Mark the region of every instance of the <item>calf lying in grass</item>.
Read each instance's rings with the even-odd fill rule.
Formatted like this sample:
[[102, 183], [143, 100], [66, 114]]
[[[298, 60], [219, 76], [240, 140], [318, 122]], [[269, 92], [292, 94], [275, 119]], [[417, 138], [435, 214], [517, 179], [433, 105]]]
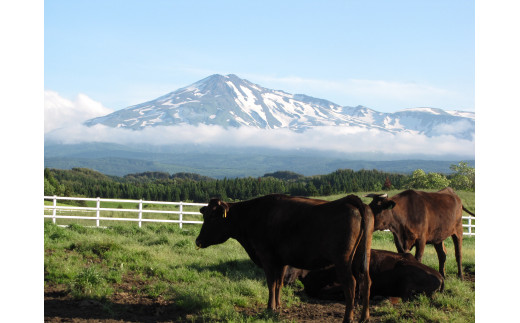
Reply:
[[[444, 280], [439, 272], [419, 262], [409, 253], [401, 254], [383, 250], [371, 249], [369, 272], [372, 283], [369, 296], [399, 297], [406, 301], [415, 295], [423, 293], [431, 296], [434, 292], [441, 291], [444, 287]], [[334, 267], [331, 266], [324, 269], [309, 271], [291, 267], [287, 271], [285, 278], [286, 283], [294, 282], [295, 279], [300, 279], [303, 283], [306, 294], [312, 297], [326, 299], [340, 300], [344, 297], [338, 281]]]

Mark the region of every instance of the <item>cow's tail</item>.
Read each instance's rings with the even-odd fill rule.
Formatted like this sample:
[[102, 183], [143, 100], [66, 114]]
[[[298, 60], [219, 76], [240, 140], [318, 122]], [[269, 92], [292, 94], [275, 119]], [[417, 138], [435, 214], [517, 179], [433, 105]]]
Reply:
[[373, 229], [373, 224], [374, 220], [371, 212], [367, 212], [366, 206], [358, 196], [354, 195], [348, 195], [347, 198], [348, 203], [352, 204], [359, 210], [361, 217], [362, 221], [361, 226], [363, 230], [362, 240], [364, 244], [363, 260], [362, 265], [362, 272], [364, 273], [368, 271], [371, 246]]
[[[371, 211], [367, 205], [362, 204], [361, 209], [363, 210], [362, 217], [364, 218], [363, 223], [363, 237], [365, 245], [364, 246], [364, 250], [363, 271], [368, 273], [369, 263], [370, 256], [371, 252], [372, 237], [374, 225], [374, 218]], [[370, 212], [367, 212], [367, 208], [368, 210]]]
[[463, 206], [462, 205], [462, 209], [469, 214], [473, 216], [475, 216], [475, 214], [473, 213]]

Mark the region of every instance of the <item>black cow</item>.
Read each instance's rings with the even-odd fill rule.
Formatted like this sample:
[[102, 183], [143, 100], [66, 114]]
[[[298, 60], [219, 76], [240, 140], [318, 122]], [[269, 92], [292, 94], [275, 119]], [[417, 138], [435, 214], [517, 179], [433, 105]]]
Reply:
[[[445, 281], [439, 272], [419, 262], [409, 253], [402, 254], [384, 250], [371, 249], [370, 266], [370, 273], [371, 283], [370, 296], [397, 297], [407, 300], [416, 295], [423, 293], [430, 296], [435, 292], [442, 290]], [[343, 294], [340, 288], [339, 282], [334, 266], [323, 269], [310, 271], [289, 267], [286, 273], [286, 283], [290, 283], [298, 279], [302, 281], [305, 293], [311, 297], [336, 300], [343, 299]]]
[[356, 282], [362, 275], [363, 297], [362, 321], [369, 318], [369, 302], [370, 280], [369, 274], [370, 250], [373, 228], [373, 216], [370, 208], [354, 195], [330, 202], [305, 198], [274, 194], [242, 202], [228, 203], [213, 198], [208, 205], [200, 209], [204, 217], [204, 222], [195, 244], [202, 248], [225, 242], [229, 238], [235, 238], [244, 248], [253, 262], [264, 270], [269, 290], [268, 309], [275, 310], [280, 307], [281, 290], [284, 275], [287, 265], [308, 269], [317, 269], [334, 264], [345, 294], [346, 304], [344, 322], [351, 322], [354, 316], [353, 310], [356, 286]]

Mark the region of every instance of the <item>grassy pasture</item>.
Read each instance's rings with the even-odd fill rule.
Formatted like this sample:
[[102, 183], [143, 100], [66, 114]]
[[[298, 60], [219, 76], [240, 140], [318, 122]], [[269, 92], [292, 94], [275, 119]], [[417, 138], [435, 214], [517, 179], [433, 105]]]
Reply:
[[[132, 222], [111, 222], [106, 229], [85, 227], [76, 223], [65, 229], [52, 224], [47, 218], [44, 225], [44, 268], [45, 290], [58, 289], [73, 299], [85, 299], [94, 300], [103, 304], [102, 310], [109, 318], [118, 319], [125, 311], [132, 311], [132, 305], [120, 307], [117, 300], [124, 296], [133, 299], [136, 303], [157, 302], [164, 305], [171, 321], [180, 321], [279, 322], [288, 320], [284, 313], [273, 314], [265, 311], [268, 294], [263, 271], [254, 265], [240, 245], [233, 238], [222, 244], [197, 251], [194, 242], [201, 225], [185, 225], [181, 230], [177, 224], [162, 224], [148, 223], [141, 228]], [[446, 240], [447, 256], [446, 268], [447, 276], [445, 291], [430, 298], [421, 296], [414, 300], [392, 304], [389, 299], [371, 303], [372, 320], [378, 322], [469, 322], [475, 320], [475, 286], [473, 277], [475, 273], [475, 237], [465, 237], [463, 244], [463, 267], [467, 276], [464, 281], [458, 281], [452, 239]], [[302, 292], [302, 284], [283, 287], [283, 308], [291, 308], [310, 301]], [[373, 248], [395, 251], [391, 234], [387, 232], [375, 232], [373, 242]], [[433, 246], [427, 245], [422, 262], [437, 269], [437, 257]], [[464, 192], [459, 194], [468, 208], [474, 210], [474, 196], [463, 197]], [[92, 220], [86, 225], [94, 225]]]

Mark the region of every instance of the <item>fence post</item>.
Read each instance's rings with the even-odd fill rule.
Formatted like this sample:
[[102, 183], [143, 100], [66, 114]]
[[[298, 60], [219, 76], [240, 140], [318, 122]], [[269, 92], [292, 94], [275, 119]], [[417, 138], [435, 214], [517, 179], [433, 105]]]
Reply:
[[57, 201], [57, 197], [55, 194], [53, 197], [53, 224], [56, 224], [56, 211]]
[[468, 222], [469, 226], [469, 234], [471, 237], [472, 233], [472, 219], [470, 215]]
[[139, 221], [138, 225], [140, 229], [141, 228], [142, 222], [142, 205], [143, 201], [144, 200], [140, 199], [139, 204]]
[[183, 210], [183, 203], [181, 200], [180, 205], [180, 209], [179, 220], [179, 222], [180, 220], [179, 225], [182, 230], [182, 228], [183, 212], [182, 214]]
[[100, 214], [100, 197], [97, 197], [96, 206], [96, 227], [99, 227], [100, 223], [99, 224], [100, 220], [99, 222]]

